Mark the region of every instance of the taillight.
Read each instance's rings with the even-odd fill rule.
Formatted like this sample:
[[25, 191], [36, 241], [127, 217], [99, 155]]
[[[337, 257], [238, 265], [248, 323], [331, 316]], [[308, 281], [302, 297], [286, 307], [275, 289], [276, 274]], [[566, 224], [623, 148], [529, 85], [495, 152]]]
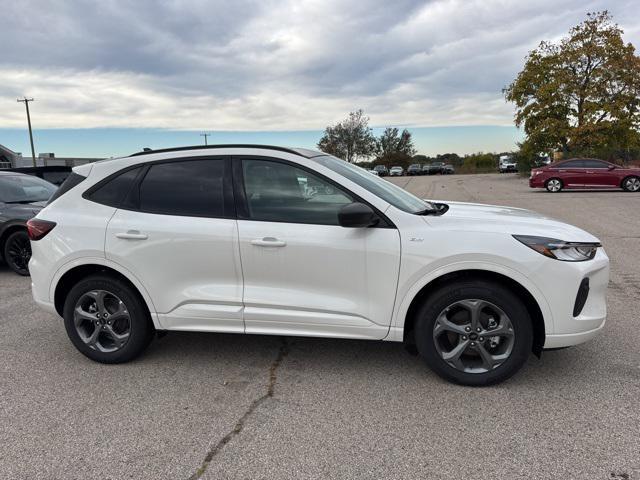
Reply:
[[56, 223], [49, 221], [34, 218], [27, 221], [28, 237], [29, 235], [30, 240], [35, 241], [39, 240], [46, 236], [56, 225]]

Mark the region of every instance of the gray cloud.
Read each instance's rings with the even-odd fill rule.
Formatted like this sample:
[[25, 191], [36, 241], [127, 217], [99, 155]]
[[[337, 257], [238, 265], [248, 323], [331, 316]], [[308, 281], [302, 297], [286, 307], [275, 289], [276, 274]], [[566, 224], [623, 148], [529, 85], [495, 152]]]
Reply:
[[40, 127], [137, 126], [178, 128], [263, 129], [320, 128], [343, 117], [350, 109], [363, 107], [377, 125], [509, 124], [513, 113], [500, 97], [500, 89], [514, 78], [525, 56], [540, 40], [559, 38], [590, 11], [608, 8], [627, 32], [626, 39], [637, 43], [640, 36], [640, 11], [635, 0], [542, 0], [527, 2], [498, 0], [370, 1], [364, 2], [284, 0], [193, 1], [14, 1], [2, 0], [0, 23], [0, 110], [0, 127], [20, 126], [24, 120], [13, 104], [17, 95], [25, 94], [38, 97], [38, 118]]

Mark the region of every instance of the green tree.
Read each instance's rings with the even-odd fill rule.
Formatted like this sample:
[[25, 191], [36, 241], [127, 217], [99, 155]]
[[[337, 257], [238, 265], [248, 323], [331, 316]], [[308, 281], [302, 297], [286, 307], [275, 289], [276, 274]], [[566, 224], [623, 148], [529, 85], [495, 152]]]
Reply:
[[401, 132], [396, 127], [387, 127], [376, 142], [377, 158], [379, 160], [384, 161], [391, 158], [408, 158], [413, 156], [416, 152], [415, 148], [413, 144], [412, 135], [409, 131], [405, 129]]
[[559, 149], [566, 155], [592, 155], [599, 152], [603, 156], [611, 156], [612, 152], [629, 155], [640, 143], [640, 57], [636, 56], [634, 46], [623, 41], [621, 28], [615, 24], [607, 11], [588, 14], [586, 20], [570, 30], [569, 35], [557, 43], [543, 42], [527, 56], [524, 68], [504, 92], [506, 100], [516, 105], [515, 124], [519, 127], [523, 126], [526, 137], [524, 145], [526, 152], [540, 152]]
[[366, 158], [375, 153], [376, 141], [371, 129], [368, 125], [369, 119], [361, 109], [354, 112], [350, 112], [348, 118], [340, 122], [333, 126], [328, 126], [325, 130], [323, 135], [317, 145], [320, 150], [352, 163], [361, 158]]

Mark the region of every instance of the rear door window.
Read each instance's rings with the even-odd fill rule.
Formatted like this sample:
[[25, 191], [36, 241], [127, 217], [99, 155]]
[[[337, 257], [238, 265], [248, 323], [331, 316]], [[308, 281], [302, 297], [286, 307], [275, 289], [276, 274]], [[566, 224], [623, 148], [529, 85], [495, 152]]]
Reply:
[[225, 200], [228, 196], [229, 183], [227, 179], [227, 166], [228, 162], [224, 159], [197, 159], [191, 160], [151, 164], [140, 185], [139, 192], [139, 209], [145, 212], [169, 215], [204, 217], [230, 217], [231, 213]]

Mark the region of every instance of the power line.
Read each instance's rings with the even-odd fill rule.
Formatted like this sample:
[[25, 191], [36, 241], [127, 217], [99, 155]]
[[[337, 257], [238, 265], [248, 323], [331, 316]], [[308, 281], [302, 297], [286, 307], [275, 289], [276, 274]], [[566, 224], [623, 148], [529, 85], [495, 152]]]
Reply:
[[204, 142], [205, 146], [208, 145], [207, 139], [210, 135], [211, 136], [213, 135], [209, 133], [202, 133], [199, 135], [204, 137]]
[[25, 97], [22, 99], [17, 99], [17, 102], [23, 103], [25, 104], [28, 123], [29, 132], [31, 148], [32, 154], [33, 166], [36, 167], [36, 159], [34, 146], [32, 128], [31, 124], [29, 106], [29, 102], [33, 102], [35, 100], [32, 98], [29, 99]]

